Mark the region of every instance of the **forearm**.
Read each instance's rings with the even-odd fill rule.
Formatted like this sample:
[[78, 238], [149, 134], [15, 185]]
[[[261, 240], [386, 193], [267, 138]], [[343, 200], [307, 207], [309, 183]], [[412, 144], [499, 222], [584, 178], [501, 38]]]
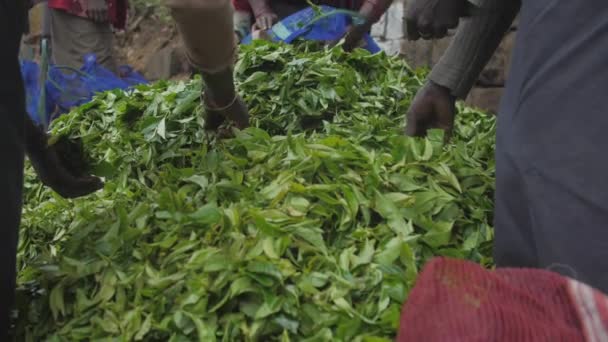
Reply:
[[520, 1], [490, 0], [471, 0], [476, 1], [486, 8], [493, 8], [482, 16], [476, 16], [462, 20], [457, 32], [450, 45], [430, 74], [429, 79], [442, 86], [449, 88], [454, 96], [462, 99], [466, 97], [486, 65], [499, 45], [504, 35], [509, 29], [520, 8]]
[[367, 18], [369, 23], [373, 24], [380, 20], [380, 19], [387, 11], [393, 3], [393, 0], [366, 0], [361, 7], [359, 13]]
[[25, 118], [25, 150], [28, 155], [43, 153], [47, 146], [47, 138], [45, 132], [33, 122], [31, 118], [26, 113]]
[[249, 3], [254, 14], [256, 18], [261, 15], [267, 13], [272, 13], [273, 11], [270, 6], [269, 0], [249, 0]]

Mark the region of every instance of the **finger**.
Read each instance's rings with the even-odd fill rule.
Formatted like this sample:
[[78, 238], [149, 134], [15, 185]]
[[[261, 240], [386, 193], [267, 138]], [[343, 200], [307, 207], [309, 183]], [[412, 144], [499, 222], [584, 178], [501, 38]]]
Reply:
[[103, 188], [103, 183], [100, 178], [90, 176], [79, 179], [71, 186], [67, 189], [63, 189], [63, 191], [59, 194], [66, 198], [76, 198], [88, 195], [99, 190]]
[[267, 30], [268, 28], [267, 22], [267, 18], [266, 17], [262, 17], [261, 20], [260, 25], [262, 30]]
[[363, 46], [363, 43], [361, 39], [351, 39], [348, 45], [345, 44], [344, 50], [348, 52], [350, 52], [354, 50], [355, 48]]
[[256, 26], [258, 30], [263, 30], [263, 22], [262, 18], [258, 18], [255, 25]]
[[407, 118], [405, 133], [407, 136], [416, 137], [423, 137], [426, 132], [423, 128], [423, 126], [412, 117], [408, 115], [408, 120]]
[[344, 51], [351, 52], [354, 47], [355, 43], [354, 45], [353, 41], [355, 38], [352, 33], [347, 33], [344, 38], [344, 43], [342, 47]]
[[273, 18], [271, 16], [267, 16], [269, 17], [266, 17], [266, 30], [268, 30], [272, 28], [273, 22]]
[[407, 136], [417, 137], [424, 136], [426, 132], [426, 129], [424, 124], [424, 120], [420, 120], [420, 114], [416, 108], [416, 99], [410, 108], [406, 116], [406, 127], [405, 132]]
[[450, 139], [448, 138], [451, 137], [454, 127], [454, 120], [456, 112], [455, 102], [445, 101], [439, 101], [436, 104], [437, 108], [436, 109], [439, 114], [435, 127], [444, 130], [445, 132], [446, 139]]

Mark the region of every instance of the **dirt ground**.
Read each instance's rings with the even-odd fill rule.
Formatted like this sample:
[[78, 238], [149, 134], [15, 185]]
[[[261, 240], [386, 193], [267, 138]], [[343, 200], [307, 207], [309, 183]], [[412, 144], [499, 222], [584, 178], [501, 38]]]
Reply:
[[[179, 45], [179, 36], [173, 24], [168, 20], [152, 15], [143, 14], [146, 16], [135, 16], [130, 18], [128, 27], [125, 31], [117, 32], [115, 36], [115, 48], [116, 54], [119, 64], [126, 64], [131, 66], [136, 70], [146, 75], [146, 69], [149, 59], [157, 52], [167, 47], [171, 47], [177, 49]], [[189, 75], [185, 73], [172, 77], [172, 79], [180, 79], [187, 78]]]

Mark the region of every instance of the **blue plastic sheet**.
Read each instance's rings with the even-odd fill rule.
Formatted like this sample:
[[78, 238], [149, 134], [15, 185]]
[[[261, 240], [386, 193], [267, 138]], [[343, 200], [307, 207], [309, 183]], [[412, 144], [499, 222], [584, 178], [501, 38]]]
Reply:
[[[119, 66], [119, 76], [98, 64], [95, 55], [91, 54], [85, 56], [83, 66], [78, 70], [52, 65], [49, 68], [45, 85], [46, 101], [44, 117], [46, 122], [50, 122], [58, 115], [68, 112], [72, 108], [89, 102], [96, 93], [116, 89], [127, 89], [135, 85], [149, 83], [144, 77], [128, 66]], [[40, 73], [40, 68], [34, 61], [22, 60], [21, 65], [21, 70], [24, 80], [26, 91], [27, 110], [32, 120], [39, 125], [43, 123], [38, 103], [41, 96]]]
[[[315, 21], [319, 15], [313, 8], [309, 7], [290, 16], [275, 24], [268, 33], [270, 37], [273, 41], [281, 41], [289, 44], [296, 39], [300, 39], [318, 41], [333, 41], [344, 36], [353, 19], [349, 14], [337, 12], [335, 8], [328, 6], [319, 6], [320, 12], [328, 16]], [[381, 49], [369, 34], [364, 35], [364, 44], [363, 48], [373, 53], [381, 52]], [[252, 40], [251, 34], [242, 40], [242, 44], [249, 44]]]

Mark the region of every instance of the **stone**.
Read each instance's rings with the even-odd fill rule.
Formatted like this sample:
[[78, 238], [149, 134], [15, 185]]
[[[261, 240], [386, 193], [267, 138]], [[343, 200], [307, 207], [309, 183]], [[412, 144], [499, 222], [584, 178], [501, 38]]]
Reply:
[[501, 98], [504, 88], [485, 88], [477, 87], [472, 89], [467, 98], [465, 102], [467, 105], [478, 108], [493, 114], [497, 114], [499, 107]]
[[406, 61], [410, 66], [414, 68], [423, 67], [430, 67], [432, 61], [433, 41], [419, 40], [414, 42], [405, 40], [401, 40], [401, 49], [400, 54]]
[[146, 64], [144, 76], [149, 80], [153, 80], [168, 79], [183, 72], [185, 56], [183, 52], [180, 48], [173, 46], [166, 46], [155, 53], [149, 58]]
[[400, 39], [404, 38], [405, 34], [404, 13], [404, 2], [394, 2], [388, 10], [385, 15], [386, 19], [386, 29], [384, 37], [388, 40]]
[[387, 14], [385, 13], [378, 22], [373, 25], [371, 29], [370, 35], [375, 39], [385, 39], [387, 20], [386, 22]]
[[511, 66], [514, 47], [515, 47], [516, 37], [516, 31], [511, 31], [513, 32], [508, 33], [506, 37], [503, 40], [502, 44], [504, 51], [508, 51], [507, 57], [505, 63], [505, 69], [504, 71], [505, 79], [508, 78]]
[[512, 51], [514, 44], [515, 32], [509, 32], [503, 39], [503, 40], [481, 74], [477, 83], [482, 86], [487, 87], [493, 87], [504, 86], [507, 77]]
[[401, 50], [401, 41], [399, 40], [384, 40], [380, 41], [377, 41], [378, 46], [388, 55], [391, 56], [396, 56], [400, 54]]

